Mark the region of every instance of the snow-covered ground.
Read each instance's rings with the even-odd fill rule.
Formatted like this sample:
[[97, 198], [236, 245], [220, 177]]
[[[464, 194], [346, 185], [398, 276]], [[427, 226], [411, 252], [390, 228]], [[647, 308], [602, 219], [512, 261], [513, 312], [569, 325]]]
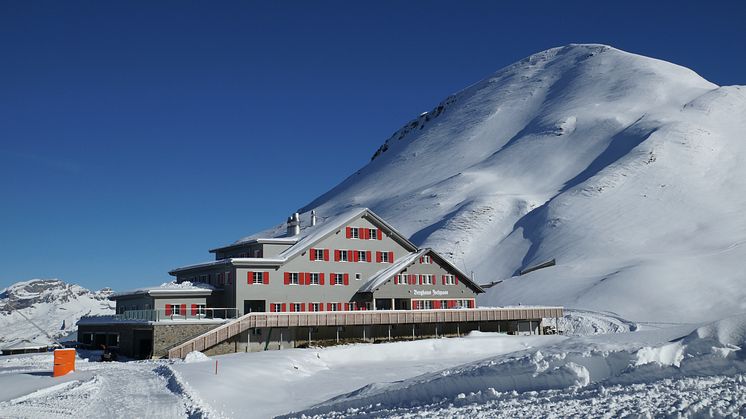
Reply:
[[[620, 416], [741, 417], [746, 413], [746, 319], [746, 313], [703, 326], [681, 325], [657, 325], [632, 331], [584, 336], [509, 336], [487, 333], [472, 333], [468, 337], [235, 354], [209, 358], [199, 353], [190, 354], [185, 361], [143, 361], [124, 363], [78, 362], [78, 371], [62, 378], [50, 378], [51, 354], [3, 357], [0, 361], [0, 417], [21, 418], [58, 417], [153, 417], [162, 418], [207, 417], [217, 418], [316, 417], [556, 417], [577, 416], [616, 417]], [[583, 313], [590, 323], [612, 322], [605, 313]], [[577, 330], [592, 330], [592, 325]]]

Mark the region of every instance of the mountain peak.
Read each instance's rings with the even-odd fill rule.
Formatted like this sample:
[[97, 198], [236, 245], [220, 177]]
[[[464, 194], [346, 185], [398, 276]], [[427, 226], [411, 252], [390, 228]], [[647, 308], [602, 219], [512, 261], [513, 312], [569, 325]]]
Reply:
[[[746, 206], [742, 192], [746, 187], [746, 148], [738, 139], [746, 136], [746, 100], [737, 88], [719, 88], [685, 67], [598, 44], [573, 44], [535, 53], [454, 94], [400, 128], [379, 147], [368, 164], [302, 209], [332, 216], [352, 207], [370, 207], [421, 246], [433, 247], [484, 283], [505, 279], [529, 265], [557, 258], [555, 283], [540, 272], [515, 281], [507, 281], [486, 296], [489, 304], [523, 303], [564, 304], [602, 310], [613, 310], [631, 317], [640, 313], [663, 318], [672, 314], [708, 318], [741, 304], [736, 297], [746, 298], [746, 292], [731, 293], [735, 272], [722, 269], [704, 249], [732, 249], [733, 243], [746, 242], [746, 227], [738, 216], [726, 209]], [[720, 290], [731, 302], [719, 306], [698, 301], [701, 279], [695, 275], [704, 265], [723, 273]], [[680, 278], [689, 288], [664, 295], [642, 291], [637, 284], [642, 278], [664, 290]], [[639, 298], [636, 293], [659, 299], [644, 307], [626, 304]], [[550, 294], [530, 293], [535, 286], [556, 291]], [[694, 240], [692, 229], [709, 232]], [[666, 251], [666, 262], [650, 254]], [[735, 252], [746, 258], [746, 247]]]

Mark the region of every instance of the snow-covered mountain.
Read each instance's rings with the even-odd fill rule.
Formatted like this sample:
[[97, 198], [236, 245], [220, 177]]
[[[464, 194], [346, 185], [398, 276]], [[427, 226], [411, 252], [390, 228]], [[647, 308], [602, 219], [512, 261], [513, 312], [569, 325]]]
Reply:
[[48, 333], [56, 338], [61, 338], [69, 335], [77, 330], [76, 322], [84, 315], [114, 314], [115, 304], [106, 298], [113, 292], [107, 288], [94, 292], [75, 284], [69, 284], [57, 279], [34, 279], [13, 284], [0, 293], [0, 348], [6, 348], [14, 345], [35, 344], [50, 344], [50, 339], [34, 327], [17, 312], [20, 311]]
[[[746, 310], [746, 275], [742, 266], [746, 253], [746, 93], [744, 86], [718, 87], [685, 67], [599, 45], [570, 45], [534, 54], [451, 96], [394, 133], [375, 153], [370, 163], [302, 209], [304, 222], [313, 208], [322, 216], [358, 206], [370, 207], [419, 244], [439, 250], [482, 283], [506, 280], [488, 291], [480, 304], [562, 304], [575, 308], [613, 311], [635, 321], [698, 321], [721, 318], [734, 311]], [[515, 277], [521, 269], [554, 258], [558, 266]]]

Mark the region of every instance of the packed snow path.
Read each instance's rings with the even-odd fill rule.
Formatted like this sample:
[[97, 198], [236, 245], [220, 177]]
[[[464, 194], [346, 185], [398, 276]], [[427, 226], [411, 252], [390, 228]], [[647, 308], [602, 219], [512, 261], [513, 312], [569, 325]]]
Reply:
[[147, 362], [112, 363], [80, 362], [76, 374], [80, 374], [83, 379], [65, 382], [12, 400], [0, 403], [0, 417], [7, 418], [89, 417], [100, 418], [128, 417], [133, 418], [171, 418], [200, 417], [200, 413], [192, 408], [191, 403], [181, 392], [170, 376], [170, 369], [157, 363]]

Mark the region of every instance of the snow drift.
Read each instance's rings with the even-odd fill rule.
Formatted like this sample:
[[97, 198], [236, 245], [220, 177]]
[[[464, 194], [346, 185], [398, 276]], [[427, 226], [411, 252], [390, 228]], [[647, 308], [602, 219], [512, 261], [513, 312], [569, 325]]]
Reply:
[[[597, 311], [612, 311], [632, 321], [712, 321], [746, 308], [746, 287], [741, 261], [746, 260], [746, 192], [746, 90], [741, 86], [718, 87], [685, 67], [599, 45], [570, 45], [534, 54], [453, 95], [394, 133], [375, 153], [370, 163], [300, 210], [305, 224], [312, 208], [322, 217], [364, 205], [374, 210], [418, 244], [435, 248], [482, 283], [505, 279], [480, 300], [481, 305], [556, 304]], [[554, 258], [558, 266], [514, 277], [523, 268]]]
[[[504, 393], [512, 393], [514, 399], [517, 393], [556, 390], [574, 391], [591, 386], [599, 388], [618, 386], [632, 388], [636, 385], [660, 384], [692, 377], [733, 376], [739, 381], [746, 371], [746, 313], [699, 328], [682, 338], [651, 346], [645, 346], [645, 333], [627, 334], [624, 340], [615, 344], [606, 337], [598, 340], [577, 338], [564, 341], [556, 345], [496, 357], [385, 385], [370, 385], [345, 395], [339, 396], [301, 413], [309, 415], [326, 415], [351, 416], [361, 411], [373, 416], [390, 415], [394, 409], [404, 408], [423, 413], [423, 406], [438, 404], [442, 407], [468, 399], [479, 404], [485, 403], [485, 398], [498, 397]], [[739, 402], [733, 404], [736, 414], [746, 400], [742, 393]], [[648, 338], [655, 338], [656, 333], [648, 333]]]

